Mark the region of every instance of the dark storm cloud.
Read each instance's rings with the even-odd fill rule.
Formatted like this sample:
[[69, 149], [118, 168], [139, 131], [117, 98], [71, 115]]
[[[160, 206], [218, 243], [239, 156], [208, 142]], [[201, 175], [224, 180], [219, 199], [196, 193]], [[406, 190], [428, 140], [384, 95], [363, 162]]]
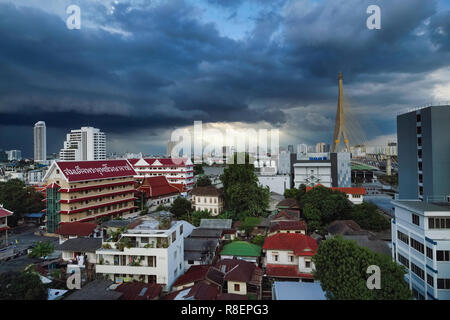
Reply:
[[[267, 122], [277, 127], [287, 126], [294, 136], [297, 129], [288, 110], [300, 106], [329, 105], [335, 108], [337, 72], [344, 72], [345, 85], [355, 89], [354, 99], [370, 113], [372, 108], [387, 108], [393, 105], [415, 105], [423, 102], [417, 99], [431, 99], [429, 91], [418, 90], [412, 80], [449, 65], [450, 12], [436, 12], [437, 1], [410, 0], [376, 1], [382, 10], [382, 29], [374, 32], [366, 28], [366, 8], [375, 1], [369, 0], [277, 1], [250, 15], [253, 28], [240, 40], [223, 37], [215, 24], [202, 22], [200, 9], [181, 0], [167, 0], [136, 5], [134, 1], [120, 1], [111, 15], [104, 6], [94, 2], [82, 2], [83, 21], [81, 30], [67, 30], [63, 17], [38, 9], [0, 3], [0, 71], [2, 79], [0, 83], [0, 133], [9, 125], [30, 127], [38, 120], [46, 120], [47, 126], [69, 130], [88, 124], [107, 132], [124, 134], [143, 129], [165, 129], [192, 124], [195, 119], [210, 122]], [[333, 123], [334, 112], [318, 108], [301, 121], [304, 130], [316, 128], [312, 124]], [[245, 1], [231, 0], [207, 0], [214, 5], [229, 7], [234, 12]], [[380, 113], [378, 120], [386, 133], [395, 131], [395, 118], [382, 122]], [[381, 95], [365, 89], [372, 86], [388, 84]], [[0, 134], [0, 145], [14, 146], [3, 138], [11, 134]], [[421, 85], [431, 90], [434, 82]], [[253, 4], [266, 3], [258, 0], [248, 0]]]

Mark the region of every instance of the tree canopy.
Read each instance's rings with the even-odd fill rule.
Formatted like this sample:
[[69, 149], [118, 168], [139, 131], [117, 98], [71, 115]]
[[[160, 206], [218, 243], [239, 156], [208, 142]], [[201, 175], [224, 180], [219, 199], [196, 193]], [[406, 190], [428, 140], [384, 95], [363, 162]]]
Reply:
[[47, 300], [47, 291], [46, 286], [42, 283], [38, 274], [31, 272], [17, 272], [9, 271], [11, 272], [0, 273], [0, 300]]
[[253, 164], [249, 164], [249, 158], [248, 154], [245, 154], [245, 164], [237, 164], [237, 155], [235, 152], [234, 159], [234, 163], [227, 166], [221, 176], [221, 180], [223, 184], [223, 189], [225, 204], [225, 209], [240, 213], [242, 212], [249, 216], [261, 216], [268, 207], [269, 203], [269, 197], [270, 193], [268, 188], [265, 188], [258, 185], [258, 179], [255, 173]]
[[204, 170], [202, 164], [195, 164], [194, 167], [194, 175], [203, 174], [204, 174]]
[[[407, 283], [405, 282], [404, 277], [405, 271], [404, 267], [393, 262], [389, 256], [373, 252], [366, 248], [358, 246], [356, 242], [352, 240], [345, 240], [341, 236], [337, 236], [321, 242], [317, 252], [313, 259], [316, 269], [314, 273], [315, 279], [319, 280], [323, 289], [326, 293], [327, 299], [345, 300], [343, 299], [366, 300], [398, 300], [411, 299], [412, 295]], [[380, 267], [380, 275], [381, 285], [380, 289], [369, 289], [367, 286], [367, 280], [373, 273], [367, 273], [368, 267], [374, 265]]]
[[44, 257], [49, 255], [54, 251], [54, 247], [52, 243], [49, 241], [44, 241], [46, 242], [39, 241], [32, 249], [32, 250], [29, 254], [30, 257], [41, 258], [39, 257]]
[[198, 178], [196, 182], [196, 186], [199, 187], [210, 186], [212, 183], [211, 179], [207, 176], [202, 176]]
[[26, 213], [30, 213], [41, 212], [45, 208], [45, 204], [42, 201], [44, 196], [31, 187], [26, 186], [24, 182], [18, 179], [12, 179], [5, 182], [0, 182], [0, 202], [7, 209], [15, 213], [12, 216], [8, 217], [8, 224], [11, 226], [15, 226], [20, 218]]
[[185, 198], [179, 197], [175, 199], [170, 208], [170, 212], [176, 217], [179, 219], [184, 216], [189, 214], [192, 211], [191, 202]]
[[352, 209], [352, 219], [360, 225], [363, 229], [375, 231], [380, 231], [388, 229], [390, 226], [390, 221], [381, 214], [379, 213], [378, 209], [375, 204], [364, 202], [358, 205], [354, 205]]

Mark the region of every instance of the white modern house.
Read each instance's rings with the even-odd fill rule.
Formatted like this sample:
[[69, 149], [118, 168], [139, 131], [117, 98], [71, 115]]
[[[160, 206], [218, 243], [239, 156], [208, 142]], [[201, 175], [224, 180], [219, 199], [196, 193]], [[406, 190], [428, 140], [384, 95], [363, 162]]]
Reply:
[[423, 299], [430, 300], [434, 299], [445, 300], [450, 299], [450, 203], [434, 203], [417, 200], [396, 200], [392, 202], [395, 207], [395, 217], [392, 221], [392, 255], [394, 260], [400, 264], [404, 265], [408, 272], [405, 278], [413, 292], [416, 299]]
[[135, 226], [127, 230], [122, 234], [117, 242], [108, 241], [104, 241], [102, 248], [96, 251], [97, 257], [96, 274], [103, 274], [108, 278], [118, 283], [135, 280], [147, 283], [155, 283], [164, 285], [164, 291], [168, 291], [177, 277], [184, 273], [183, 263], [184, 261], [184, 245], [183, 222], [179, 221], [173, 221], [167, 226], [155, 219], [149, 218], [146, 220], [142, 220]]

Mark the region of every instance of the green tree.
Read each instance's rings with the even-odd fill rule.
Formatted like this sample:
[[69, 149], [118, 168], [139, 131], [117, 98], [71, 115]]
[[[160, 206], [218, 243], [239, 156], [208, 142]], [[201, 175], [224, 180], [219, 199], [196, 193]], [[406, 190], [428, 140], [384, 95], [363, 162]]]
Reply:
[[264, 243], [266, 237], [262, 235], [256, 235], [253, 239], [252, 243], [262, 247]]
[[[335, 220], [347, 219], [351, 219], [352, 206], [351, 202], [346, 198], [346, 194], [339, 191], [333, 191], [332, 189], [318, 186], [303, 194], [301, 201], [301, 206], [303, 210], [309, 227], [310, 220], [320, 224], [319, 228], [323, 228], [331, 222]], [[317, 215], [320, 215], [320, 219], [317, 219]], [[309, 214], [311, 218], [306, 217]], [[313, 207], [315, 210], [311, 211]]]
[[244, 212], [250, 216], [261, 216], [268, 207], [270, 193], [269, 188], [264, 188], [258, 185], [258, 179], [255, 173], [253, 164], [249, 164], [249, 158], [248, 154], [245, 154], [245, 164], [239, 164], [237, 162], [238, 156], [236, 152], [234, 155], [234, 163], [228, 165], [221, 176], [221, 180], [223, 184], [223, 190], [226, 210], [229, 210], [237, 212]]
[[197, 227], [200, 226], [201, 219], [208, 219], [213, 218], [208, 210], [202, 210], [200, 211], [193, 211], [188, 219], [185, 219], [193, 225]]
[[192, 211], [192, 209], [191, 202], [184, 198], [180, 197], [176, 198], [178, 199], [175, 199], [170, 208], [170, 211], [175, 217], [180, 218], [186, 215], [189, 215]]
[[247, 236], [249, 236], [254, 229], [260, 222], [260, 218], [258, 217], [246, 217], [241, 223], [241, 225], [237, 228], [240, 230], [244, 230]]
[[354, 205], [352, 209], [352, 219], [360, 225], [363, 229], [375, 231], [380, 231], [388, 229], [390, 226], [390, 221], [381, 214], [379, 213], [378, 209], [375, 204], [364, 202], [358, 205]]
[[199, 187], [210, 186], [212, 183], [211, 179], [207, 176], [202, 176], [197, 179], [196, 186]]
[[298, 189], [296, 188], [286, 189], [284, 195], [285, 199], [290, 198], [295, 199], [299, 201], [301, 201], [306, 192], [306, 185], [303, 184], [302, 183]]
[[31, 272], [17, 272], [9, 271], [11, 272], [0, 273], [0, 300], [47, 300], [47, 290], [46, 286], [42, 283], [38, 274]]
[[30, 257], [38, 258], [47, 256], [51, 254], [54, 250], [54, 246], [53, 245], [50, 241], [41, 242], [43, 241], [41, 241], [36, 244], [36, 245], [31, 251], [29, 254]]
[[43, 201], [43, 195], [35, 190], [33, 187], [26, 186], [24, 182], [18, 179], [12, 179], [6, 182], [0, 182], [0, 203], [4, 205], [5, 208], [15, 213], [7, 219], [10, 226], [16, 226], [18, 220], [22, 218], [25, 213], [41, 212], [46, 207]]
[[[391, 260], [389, 256], [373, 252], [366, 248], [358, 246], [356, 242], [351, 240], [344, 240], [340, 235], [321, 242], [317, 252], [313, 259], [316, 269], [314, 273], [315, 279], [319, 280], [323, 289], [326, 293], [327, 299], [344, 300], [348, 299], [359, 300], [398, 300], [411, 299], [412, 295], [407, 283], [404, 280], [405, 269]], [[367, 279], [371, 276], [367, 272], [368, 267], [372, 265], [378, 266], [380, 269], [381, 289], [376, 289], [370, 290], [367, 286]]]
[[204, 174], [204, 170], [202, 164], [195, 164], [194, 167], [194, 175]]

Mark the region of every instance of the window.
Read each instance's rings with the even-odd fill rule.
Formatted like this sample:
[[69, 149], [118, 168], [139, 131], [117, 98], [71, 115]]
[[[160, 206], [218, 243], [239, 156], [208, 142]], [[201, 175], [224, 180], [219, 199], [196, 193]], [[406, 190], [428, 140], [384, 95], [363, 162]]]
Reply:
[[172, 242], [175, 242], [176, 240], [176, 232], [175, 230], [172, 234]]
[[450, 279], [437, 279], [437, 285], [438, 289], [450, 289]]
[[398, 239], [407, 244], [409, 244], [409, 239], [408, 235], [405, 234], [399, 231], [398, 232]]
[[309, 260], [305, 260], [305, 268], [311, 268], [311, 261]]
[[429, 225], [429, 229], [450, 229], [450, 218], [446, 217], [429, 217], [428, 219]]
[[148, 262], [148, 266], [151, 267], [156, 267], [156, 256], [148, 256], [147, 258]]
[[417, 134], [421, 134], [422, 132], [421, 127], [417, 127]]
[[238, 284], [234, 284], [234, 291], [240, 291], [240, 285]]
[[421, 115], [419, 114], [417, 114], [416, 119], [417, 121], [415, 122], [421, 122]]
[[180, 235], [183, 234], [183, 225], [181, 225], [180, 228]]
[[289, 262], [294, 262], [294, 256], [291, 255], [290, 254], [288, 258]]
[[411, 271], [421, 278], [423, 281], [424, 279], [424, 270], [419, 267], [413, 263], [411, 263]]
[[412, 238], [411, 239], [411, 247], [420, 252], [423, 254], [424, 252], [424, 245], [418, 241]]
[[450, 251], [446, 250], [437, 250], [437, 261], [450, 261]]
[[400, 254], [398, 254], [398, 261], [403, 265], [408, 268], [409, 268], [409, 260], [405, 257]]
[[427, 283], [432, 287], [434, 287], [434, 280], [432, 276], [428, 274], [427, 275]]
[[428, 247], [426, 248], [427, 252], [427, 256], [428, 258], [433, 259], [433, 249], [432, 249]]
[[414, 214], [412, 214], [412, 223], [419, 226], [420, 224], [420, 220], [418, 215]]
[[274, 261], [278, 261], [278, 254], [273, 254], [272, 256]]

